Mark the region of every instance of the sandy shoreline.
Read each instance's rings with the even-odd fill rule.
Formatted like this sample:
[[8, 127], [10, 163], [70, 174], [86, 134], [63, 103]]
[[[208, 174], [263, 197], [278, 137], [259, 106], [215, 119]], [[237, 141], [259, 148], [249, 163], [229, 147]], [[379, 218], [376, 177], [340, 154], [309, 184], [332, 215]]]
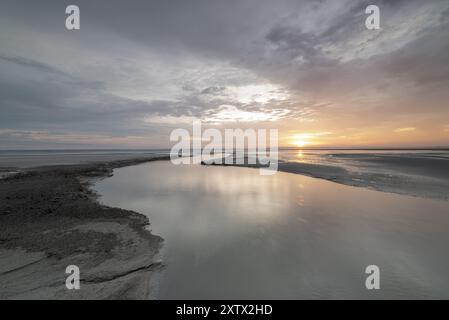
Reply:
[[[133, 159], [78, 165], [54, 166], [35, 168], [0, 180], [0, 299], [145, 299], [151, 296], [148, 284], [153, 271], [161, 268], [161, 263], [155, 259], [163, 239], [153, 235], [144, 228], [150, 223], [146, 217], [135, 212], [118, 208], [109, 208], [98, 203], [96, 195], [89, 188], [91, 180], [111, 176], [112, 169], [157, 160], [167, 160], [166, 156], [153, 156]], [[81, 273], [81, 290], [67, 290], [65, 286], [65, 270], [68, 265], [78, 265]]]

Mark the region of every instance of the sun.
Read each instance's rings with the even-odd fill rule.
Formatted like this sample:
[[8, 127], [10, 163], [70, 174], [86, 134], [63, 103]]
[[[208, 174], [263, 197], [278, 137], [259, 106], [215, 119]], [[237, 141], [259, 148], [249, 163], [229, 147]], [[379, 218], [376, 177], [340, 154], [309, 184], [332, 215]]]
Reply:
[[319, 137], [323, 136], [328, 135], [331, 133], [329, 132], [308, 132], [306, 133], [302, 133], [294, 134], [290, 136], [289, 137], [290, 144], [300, 148], [309, 147], [307, 146], [322, 144], [322, 141], [320, 141]]
[[290, 137], [291, 144], [297, 147], [302, 148], [310, 144], [310, 135], [306, 134], [296, 134]]
[[306, 146], [308, 143], [307, 141], [303, 140], [296, 140], [292, 143], [296, 146], [298, 147], [302, 147], [301, 148]]

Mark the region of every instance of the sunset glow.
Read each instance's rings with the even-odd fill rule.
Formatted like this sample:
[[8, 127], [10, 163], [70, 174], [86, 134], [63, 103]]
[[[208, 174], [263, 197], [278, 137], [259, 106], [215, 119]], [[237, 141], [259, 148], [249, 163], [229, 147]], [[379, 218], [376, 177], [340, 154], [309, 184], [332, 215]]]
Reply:
[[[449, 147], [449, 77], [447, 73], [449, 37], [447, 14], [449, 7], [447, 1], [417, 1], [397, 2], [387, 9], [380, 29], [365, 29], [364, 11], [359, 1], [342, 2], [328, 1], [299, 1], [280, 5], [276, 2], [250, 2], [229, 7], [224, 0], [202, 3], [200, 12], [194, 4], [160, 5], [159, 13], [143, 2], [131, 8], [124, 3], [113, 6], [111, 15], [116, 16], [129, 11], [130, 21], [124, 21], [118, 31], [115, 21], [97, 10], [95, 4], [83, 4], [85, 12], [91, 12], [94, 19], [78, 31], [69, 34], [60, 21], [60, 13], [51, 5], [36, 5], [36, 10], [43, 13], [38, 19], [28, 19], [18, 5], [5, 7], [0, 20], [0, 106], [0, 148], [96, 148], [166, 148], [170, 146], [168, 137], [174, 128], [189, 128], [193, 121], [200, 120], [207, 126], [222, 129], [229, 127], [278, 129], [281, 147], [345, 147], [349, 148], [392, 147]], [[177, 12], [185, 12], [189, 20], [180, 19]], [[49, 21], [48, 25], [35, 28], [42, 20]], [[7, 30], [14, 30], [14, 38]], [[220, 30], [219, 38], [213, 30]]]

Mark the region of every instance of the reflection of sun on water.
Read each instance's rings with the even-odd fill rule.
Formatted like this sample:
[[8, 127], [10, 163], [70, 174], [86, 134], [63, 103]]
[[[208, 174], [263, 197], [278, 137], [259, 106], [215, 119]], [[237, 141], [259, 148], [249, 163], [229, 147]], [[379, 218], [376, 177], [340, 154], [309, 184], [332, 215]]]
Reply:
[[300, 162], [307, 162], [307, 160], [306, 156], [302, 150], [298, 150], [300, 151], [297, 151], [296, 156], [293, 161]]

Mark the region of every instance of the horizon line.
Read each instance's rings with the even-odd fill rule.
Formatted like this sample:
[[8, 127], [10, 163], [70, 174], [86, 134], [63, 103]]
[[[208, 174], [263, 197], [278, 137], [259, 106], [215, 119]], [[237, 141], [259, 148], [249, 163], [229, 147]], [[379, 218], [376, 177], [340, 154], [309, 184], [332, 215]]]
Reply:
[[[438, 150], [449, 151], [449, 146], [441, 146], [419, 147], [295, 147], [279, 147], [278, 150], [298, 150], [313, 151], [340, 150], [345, 151], [356, 150], [376, 151], [387, 150], [408, 150], [412, 151], [427, 150]], [[0, 148], [0, 152], [15, 151], [153, 151], [170, 150], [170, 147], [166, 148], [161, 147], [139, 148], [121, 148], [99, 147], [86, 147], [84, 148], [40, 148], [8, 149], [4, 149]], [[243, 149], [247, 151], [247, 148]]]

